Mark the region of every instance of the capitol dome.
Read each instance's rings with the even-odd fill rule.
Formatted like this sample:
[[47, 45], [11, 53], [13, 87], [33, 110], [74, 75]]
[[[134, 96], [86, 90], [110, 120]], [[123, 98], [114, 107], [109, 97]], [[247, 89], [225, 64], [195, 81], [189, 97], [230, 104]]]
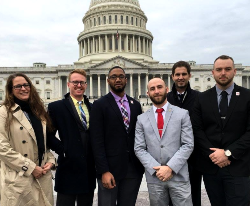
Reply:
[[78, 35], [79, 51], [79, 60], [74, 63], [80, 65], [82, 64], [91, 66], [117, 56], [121, 56], [141, 63], [148, 64], [154, 62], [152, 55], [152, 46], [153, 36], [150, 31], [147, 30], [146, 25], [148, 20], [141, 8], [138, 0], [91, 0], [89, 9], [86, 13], [82, 20], [84, 25], [84, 30]]
[[128, 3], [134, 5], [138, 7], [140, 7], [139, 1], [137, 0], [91, 0], [90, 7], [90, 8], [99, 4], [110, 3]]

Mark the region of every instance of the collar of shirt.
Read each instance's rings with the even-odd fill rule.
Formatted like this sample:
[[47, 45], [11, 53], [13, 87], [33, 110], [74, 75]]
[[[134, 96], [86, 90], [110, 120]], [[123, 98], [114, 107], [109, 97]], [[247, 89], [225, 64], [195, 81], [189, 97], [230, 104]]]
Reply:
[[185, 93], [185, 91], [181, 93], [179, 93], [177, 90], [177, 94], [183, 94]]
[[[229, 95], [231, 96], [232, 93], [234, 88], [234, 82], [232, 85], [225, 90], [228, 94]], [[220, 96], [220, 95], [223, 90], [219, 89], [217, 85], [216, 86], [216, 91], [218, 96]]]
[[[164, 109], [163, 113], [162, 111], [163, 118], [165, 121], [165, 116], [169, 103], [168, 102], [162, 107], [160, 107]], [[158, 116], [158, 112], [157, 114], [156, 109], [159, 109], [153, 105], [153, 110], [155, 115], [156, 121], [157, 123]]]
[[128, 100], [126, 94], [123, 95], [125, 96], [121, 97], [117, 95], [111, 91], [110, 91], [113, 96], [114, 97], [116, 102], [120, 102], [118, 101], [122, 98], [123, 100], [128, 102]]
[[[77, 101], [74, 97], [70, 96], [74, 104], [74, 105], [78, 107], [79, 106], [78, 103], [78, 99]], [[84, 99], [80, 100], [83, 101], [84, 104]]]

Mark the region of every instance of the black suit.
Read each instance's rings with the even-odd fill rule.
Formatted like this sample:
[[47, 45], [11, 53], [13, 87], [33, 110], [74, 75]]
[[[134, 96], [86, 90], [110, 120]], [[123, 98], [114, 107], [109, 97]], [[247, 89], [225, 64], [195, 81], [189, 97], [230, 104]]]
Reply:
[[[207, 177], [224, 177], [225, 174], [231, 177], [232, 181], [236, 181], [239, 178], [244, 178], [246, 179], [242, 182], [249, 183], [250, 167], [250, 91], [240, 86], [234, 85], [234, 89], [231, 98], [227, 112], [226, 119], [223, 124], [219, 113], [216, 88], [214, 87], [200, 94], [195, 103], [192, 118], [195, 144], [199, 150], [200, 158], [196, 161], [197, 169], [201, 171], [204, 175], [204, 180], [208, 194], [213, 190], [214, 191], [218, 190], [219, 186], [209, 178], [206, 186], [206, 181]], [[210, 160], [209, 155], [214, 152], [208, 148], [218, 148], [231, 151], [233, 158], [230, 158], [231, 164], [221, 169]], [[236, 199], [240, 197], [234, 198], [232, 195], [224, 194], [232, 197], [224, 205], [249, 205], [249, 194], [244, 197], [248, 203], [239, 203]], [[241, 185], [239, 183], [234, 185], [233, 189], [238, 193], [245, 194], [245, 192], [250, 193], [248, 184]], [[218, 205], [211, 195], [209, 198], [213, 205]], [[228, 190], [229, 183], [225, 183], [224, 186], [224, 191]], [[217, 192], [222, 196], [223, 196], [222, 192]]]
[[[53, 133], [49, 133], [47, 137], [48, 139], [48, 146], [53, 150], [59, 155], [58, 160], [58, 165], [55, 177], [55, 190], [59, 193], [69, 195], [86, 194], [93, 193], [95, 188], [96, 182], [94, 161], [90, 145], [89, 138], [89, 130], [85, 131], [79, 116], [73, 103], [73, 102], [68, 93], [65, 95], [65, 99], [54, 102], [48, 105], [48, 111], [53, 123], [55, 130]], [[91, 109], [91, 105], [85, 95], [84, 97], [84, 101], [89, 111], [89, 113]], [[60, 141], [55, 137], [56, 132], [57, 130], [59, 135]]]
[[[141, 114], [142, 112], [140, 103], [128, 96], [127, 97], [129, 102], [130, 112], [130, 122], [128, 132], [126, 130], [120, 110], [112, 94], [108, 92], [108, 94], [98, 100], [94, 102], [90, 117], [90, 126], [91, 142], [95, 159], [97, 174], [97, 178], [100, 179], [102, 174], [109, 171], [114, 177], [116, 182], [120, 182], [129, 177], [134, 178], [141, 179], [144, 169], [143, 167], [135, 155], [134, 150], [135, 127], [137, 119], [137, 116]], [[137, 198], [138, 189], [135, 193], [135, 199]], [[118, 203], [121, 204], [130, 205], [124, 202]], [[130, 199], [133, 197], [125, 197]]]
[[[199, 158], [197, 153], [196, 150], [196, 145], [194, 146], [194, 150], [193, 152], [188, 160], [189, 172], [191, 188], [193, 206], [201, 206], [201, 185], [202, 175], [199, 171], [195, 169], [195, 158]], [[187, 88], [185, 92], [184, 98], [182, 102], [179, 100], [176, 88], [174, 83], [172, 90], [172, 91], [167, 94], [167, 99], [170, 104], [174, 105], [187, 110], [189, 111], [189, 115], [192, 116], [192, 113], [195, 100], [200, 92], [191, 89], [189, 82]], [[172, 203], [169, 204], [172, 205]]]

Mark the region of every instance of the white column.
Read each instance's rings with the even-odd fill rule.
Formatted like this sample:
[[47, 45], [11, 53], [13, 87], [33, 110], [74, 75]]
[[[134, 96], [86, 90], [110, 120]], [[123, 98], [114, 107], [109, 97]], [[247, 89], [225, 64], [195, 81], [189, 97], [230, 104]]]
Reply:
[[147, 91], [148, 79], [149, 74], [147, 73], [146, 73], [145, 86], [145, 95], [147, 95]]
[[130, 77], [130, 96], [133, 97], [133, 75], [131, 72]]
[[141, 53], [141, 44], [140, 35], [138, 38], [139, 43], [138, 44], [138, 48], [139, 46], [138, 52]]
[[152, 56], [152, 41], [150, 41], [150, 56]]
[[88, 54], [90, 54], [90, 39], [88, 37]]
[[108, 75], [106, 75], [106, 94], [108, 94], [109, 90], [109, 86], [107, 81], [108, 77]]
[[101, 36], [99, 34], [99, 53], [101, 53]]
[[98, 99], [101, 95], [101, 86], [100, 83], [101, 85], [100, 78], [100, 74], [98, 74]]
[[119, 39], [118, 43], [119, 41], [118, 46], [118, 51], [121, 52], [122, 50], [122, 42], [121, 44], [122, 40], [121, 42], [122, 38], [122, 35], [119, 35], [119, 37], [118, 41]]
[[108, 38], [106, 34], [105, 36], [105, 43], [106, 45], [105, 52], [108, 52], [108, 45], [109, 47], [108, 42]]
[[169, 91], [171, 89], [170, 86], [171, 88], [170, 80], [171, 82], [170, 76], [172, 75], [168, 74], [168, 87]]
[[92, 74], [90, 74], [90, 96], [93, 97], [93, 83]]
[[114, 34], [112, 34], [112, 51], [115, 52], [115, 41]]
[[143, 54], [146, 54], [145, 49], [145, 37], [143, 37]]
[[84, 48], [83, 56], [87, 55], [85, 54], [86, 50], [86, 48], [85, 39], [84, 41], [83, 39], [83, 50]]
[[95, 52], [95, 37], [93, 35], [93, 50], [92, 48], [94, 54]]
[[141, 93], [141, 78], [139, 77], [141, 77], [139, 73], [138, 75], [138, 97], [139, 95], [138, 99], [140, 97]]
[[135, 52], [135, 36], [133, 34], [133, 44], [132, 42], [133, 46], [132, 51]]
[[81, 58], [83, 55], [83, 41], [81, 39]]
[[147, 47], [146, 51], [146, 54], [149, 55], [149, 40], [147, 38], [147, 42], [146, 49]]
[[126, 40], [125, 49], [127, 53], [128, 51], [128, 42], [129, 44], [128, 39], [128, 34], [126, 34]]

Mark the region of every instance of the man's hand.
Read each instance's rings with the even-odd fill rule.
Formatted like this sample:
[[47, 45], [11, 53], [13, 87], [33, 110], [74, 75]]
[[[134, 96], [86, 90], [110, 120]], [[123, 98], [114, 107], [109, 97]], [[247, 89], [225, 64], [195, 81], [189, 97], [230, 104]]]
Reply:
[[114, 189], [112, 188], [116, 187], [116, 183], [114, 177], [110, 172], [105, 172], [107, 173], [103, 173], [102, 176], [102, 181], [103, 187], [107, 188], [108, 189]]
[[226, 166], [230, 165], [231, 161], [229, 160], [225, 160], [227, 161], [217, 164], [220, 168], [226, 167]]
[[36, 166], [32, 173], [33, 176], [37, 179], [39, 179], [43, 174], [43, 169], [41, 167], [37, 166]]
[[42, 167], [43, 171], [43, 175], [45, 175], [53, 166], [53, 164], [49, 162], [48, 162]]
[[169, 166], [156, 166], [158, 167], [154, 167], [152, 168], [156, 170], [156, 176], [157, 176], [159, 180], [163, 181], [167, 181], [171, 179], [173, 177], [172, 170]]
[[224, 162], [228, 160], [228, 158], [225, 154], [225, 153], [224, 149], [212, 148], [209, 149], [215, 152], [213, 152], [213, 153], [209, 155], [209, 156], [213, 163], [218, 165], [219, 164]]

